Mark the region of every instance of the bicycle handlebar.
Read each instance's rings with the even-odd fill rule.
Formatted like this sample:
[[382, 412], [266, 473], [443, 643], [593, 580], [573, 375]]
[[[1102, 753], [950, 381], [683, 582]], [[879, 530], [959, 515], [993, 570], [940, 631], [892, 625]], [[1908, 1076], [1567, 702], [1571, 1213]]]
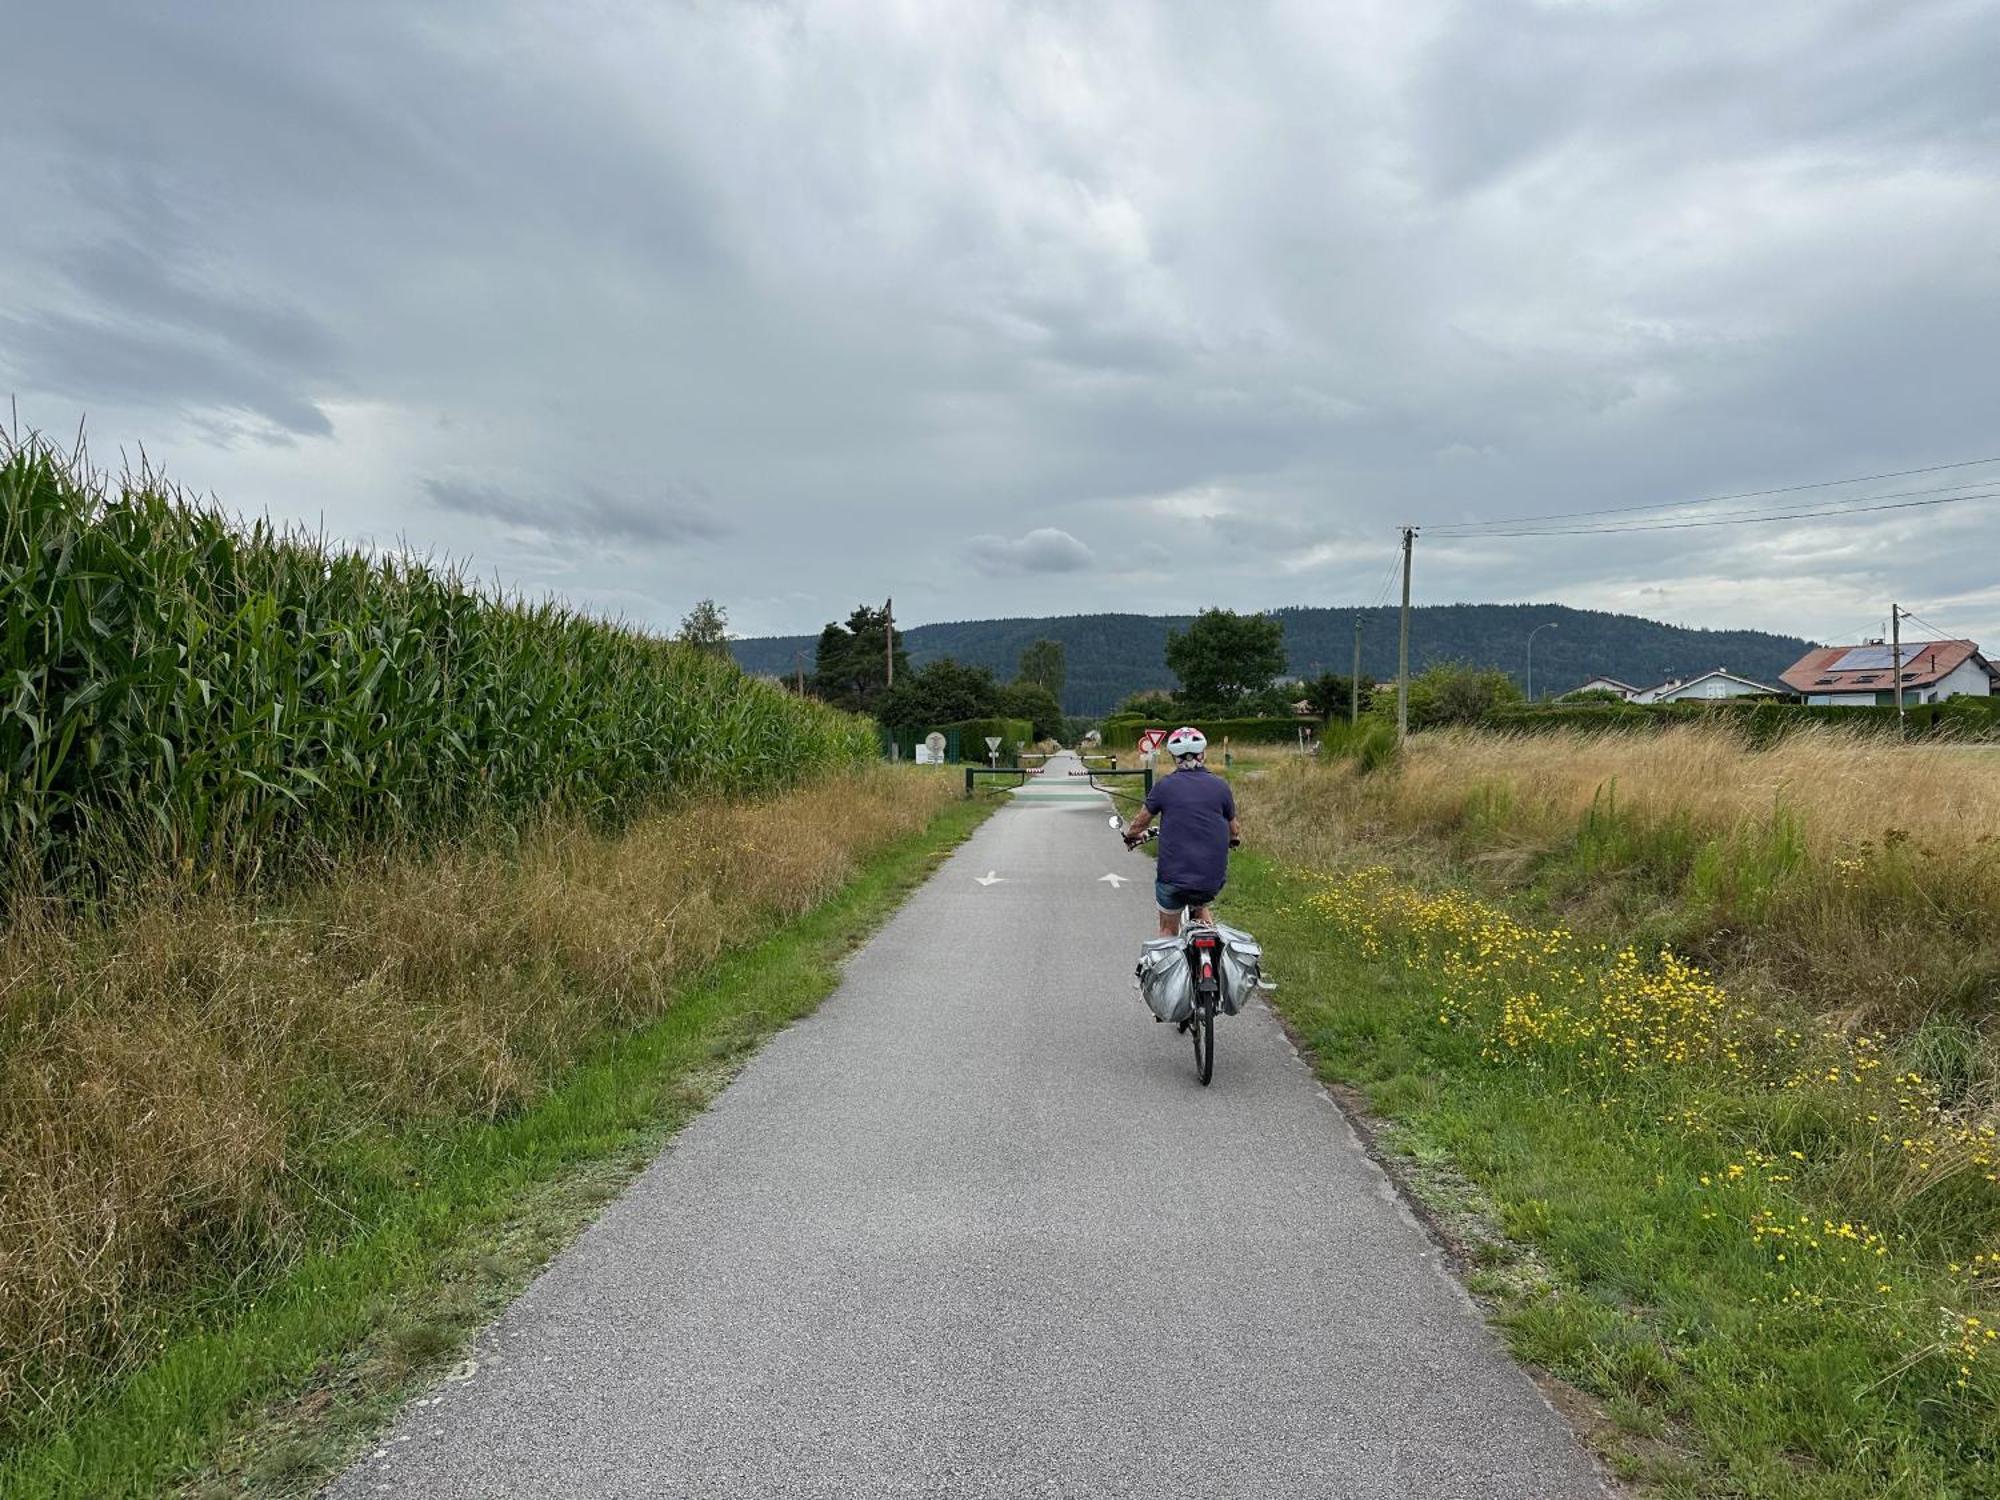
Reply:
[[[1136, 838], [1128, 837], [1124, 834], [1125, 822], [1114, 814], [1109, 821], [1110, 826], [1118, 830], [1128, 849], [1136, 849], [1140, 844], [1158, 839], [1159, 834], [1158, 825], [1151, 826]], [[1242, 838], [1233, 836], [1229, 841], [1229, 848], [1233, 850], [1242, 848]]]

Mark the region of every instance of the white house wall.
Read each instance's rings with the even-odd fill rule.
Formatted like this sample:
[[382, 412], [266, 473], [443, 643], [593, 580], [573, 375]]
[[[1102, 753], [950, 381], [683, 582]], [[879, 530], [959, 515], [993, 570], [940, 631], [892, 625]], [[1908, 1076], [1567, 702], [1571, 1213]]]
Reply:
[[1927, 696], [1934, 691], [1938, 702], [1953, 695], [1992, 696], [1992, 685], [1987, 673], [1973, 659], [1968, 659], [1939, 681], [1934, 689], [1926, 689]]
[[1715, 700], [1760, 695], [1759, 690], [1751, 686], [1726, 679], [1711, 678], [1690, 683], [1660, 693], [1655, 701], [1664, 702], [1702, 700]]
[[1611, 691], [1629, 699], [1632, 695], [1630, 691], [1621, 685], [1604, 678], [1597, 678], [1585, 683], [1578, 688], [1571, 690], [1573, 694], [1596, 690]]

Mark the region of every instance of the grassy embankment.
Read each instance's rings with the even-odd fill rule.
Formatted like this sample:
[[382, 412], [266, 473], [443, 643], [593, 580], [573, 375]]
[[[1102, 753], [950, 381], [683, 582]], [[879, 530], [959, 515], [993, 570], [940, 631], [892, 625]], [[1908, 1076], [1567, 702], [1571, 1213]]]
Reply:
[[[877, 770], [873, 727], [748, 681], [728, 663], [554, 608], [489, 599], [444, 572], [231, 522], [145, 480], [106, 490], [78, 463], [32, 445], [0, 454], [0, 665], [11, 687], [0, 754], [0, 1278], [0, 1487], [22, 1495], [139, 1493], [198, 1466], [262, 1404], [318, 1378], [314, 1410], [341, 1412], [451, 1347], [477, 1307], [416, 1307], [448, 1258], [562, 1222], [571, 1167], [629, 1147], [702, 1097], [716, 1065], [823, 994], [844, 946], [977, 812], [955, 812], [949, 780]], [[496, 1250], [489, 1291], [534, 1256]]]
[[[193, 1473], [213, 1476], [204, 1494], [303, 1492], [353, 1447], [412, 1379], [438, 1368], [772, 1031], [810, 1010], [836, 983], [839, 960], [991, 807], [961, 801], [948, 776], [884, 768], [749, 805], [705, 801], [612, 835], [551, 828], [510, 858], [476, 851], [349, 873], [287, 904], [256, 912], [224, 900], [154, 914], [30, 958], [29, 984], [60, 980], [69, 1004], [12, 1074], [78, 1078], [83, 1093], [44, 1092], [16, 1109], [0, 1149], [66, 1164], [6, 1238], [40, 1295], [8, 1305], [34, 1347], [87, 1340], [90, 1357], [20, 1400], [14, 1457], [0, 1462], [0, 1496], [136, 1496]], [[90, 1260], [93, 1234], [113, 1252]]]
[[1418, 736], [1400, 767], [1284, 764], [1257, 776], [1244, 797], [1258, 856], [1240, 863], [1229, 912], [1263, 936], [1286, 981], [1277, 998], [1328, 1076], [1357, 1086], [1415, 1185], [1465, 1242], [1474, 1278], [1518, 1352], [1599, 1398], [1606, 1418], [1596, 1436], [1618, 1470], [1665, 1495], [1922, 1497], [2000, 1494], [2000, 1202], [1994, 1132], [2000, 1052], [1991, 1029], [2000, 975], [2000, 767], [1947, 747], [1897, 747], [1828, 733], [1800, 734], [1762, 752], [1694, 727], [1645, 738]]

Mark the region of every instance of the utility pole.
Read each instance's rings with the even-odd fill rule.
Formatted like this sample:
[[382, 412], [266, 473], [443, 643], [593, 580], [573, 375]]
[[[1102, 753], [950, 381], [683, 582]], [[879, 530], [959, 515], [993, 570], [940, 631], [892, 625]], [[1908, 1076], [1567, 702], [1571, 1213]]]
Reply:
[[1903, 613], [1898, 603], [1892, 603], [1891, 631], [1892, 637], [1892, 671], [1894, 683], [1894, 699], [1898, 717], [1899, 737], [1906, 729], [1906, 716], [1902, 672], [1902, 657], [1900, 639], [1900, 621]]
[[893, 610], [893, 597], [885, 600], [885, 632], [886, 686], [893, 687], [894, 675], [894, 652], [893, 643], [894, 633]]
[[1399, 746], [1407, 740], [1408, 730], [1410, 602], [1413, 543], [1418, 529], [1413, 526], [1405, 526], [1402, 530], [1402, 586], [1398, 660], [1397, 717]]
[[803, 651], [798, 649], [795, 653], [795, 691], [798, 696], [804, 697]]
[[1362, 616], [1357, 613], [1354, 622], [1354, 636], [1352, 670], [1350, 681], [1350, 727], [1358, 725], [1359, 689], [1359, 679], [1361, 668], [1362, 640]]

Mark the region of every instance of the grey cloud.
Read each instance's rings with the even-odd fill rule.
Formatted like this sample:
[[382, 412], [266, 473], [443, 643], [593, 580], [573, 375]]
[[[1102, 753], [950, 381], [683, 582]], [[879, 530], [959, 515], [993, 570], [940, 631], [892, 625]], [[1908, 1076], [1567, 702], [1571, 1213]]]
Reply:
[[264, 420], [284, 434], [323, 437], [333, 433], [332, 422], [314, 399], [292, 380], [265, 369], [224, 340], [212, 340], [173, 325], [109, 321], [60, 313], [0, 317], [0, 358], [29, 388], [74, 398], [86, 411], [106, 401], [144, 406], [157, 404], [194, 413], [241, 412]]
[[[671, 626], [692, 597], [743, 603], [746, 629], [814, 629], [848, 600], [893, 595], [916, 618], [1128, 605], [1134, 568], [1170, 603], [1367, 602], [1392, 556], [1395, 525], [1655, 501], [1966, 457], [1987, 447], [2000, 333], [2000, 19], [1979, 0], [1694, 0], [1670, 6], [1443, 0], [1240, 9], [1146, 0], [1077, 7], [667, 6], [612, 0], [580, 17], [552, 5], [130, 6], [27, 6], [9, 38], [18, 125], [0, 162], [0, 200], [36, 208], [0, 222], [0, 386], [51, 429], [88, 410], [99, 442], [142, 443], [181, 480], [249, 510], [319, 517], [348, 534], [397, 535], [582, 599], [627, 600]], [[1812, 529], [1420, 547], [1419, 599], [1567, 597], [1645, 608], [1656, 586], [1729, 622], [1836, 631], [1857, 599], [1949, 589], [2000, 639], [2000, 602], [1977, 592], [2000, 506]], [[632, 478], [698, 472], [728, 504]], [[1151, 498], [1214, 494], [1212, 512], [1151, 512]], [[243, 431], [315, 438], [289, 448], [225, 441]], [[1019, 534], [1053, 516], [1068, 542]], [[1096, 565], [1074, 535], [1109, 538]]]
[[706, 510], [679, 499], [632, 500], [586, 486], [559, 498], [529, 498], [503, 487], [477, 481], [432, 476], [421, 481], [426, 494], [436, 506], [453, 513], [492, 520], [555, 538], [573, 538], [601, 542], [629, 542], [649, 546], [673, 546], [718, 539], [728, 534], [728, 527]]
[[320, 399], [339, 385], [337, 342], [328, 325], [289, 302], [229, 282], [191, 243], [186, 213], [166, 200], [148, 173], [84, 173], [80, 198], [112, 226], [102, 239], [53, 238], [54, 277], [45, 296], [17, 311], [0, 306], [0, 357], [16, 380], [90, 404], [164, 405], [217, 432], [234, 433], [245, 424], [217, 417], [236, 412], [253, 419], [249, 429], [269, 438], [330, 436], [333, 428]]
[[984, 535], [973, 538], [967, 548], [969, 558], [975, 567], [990, 576], [1031, 573], [1066, 573], [1087, 570], [1095, 560], [1091, 550], [1069, 532], [1055, 528], [1037, 528], [1016, 539]]

